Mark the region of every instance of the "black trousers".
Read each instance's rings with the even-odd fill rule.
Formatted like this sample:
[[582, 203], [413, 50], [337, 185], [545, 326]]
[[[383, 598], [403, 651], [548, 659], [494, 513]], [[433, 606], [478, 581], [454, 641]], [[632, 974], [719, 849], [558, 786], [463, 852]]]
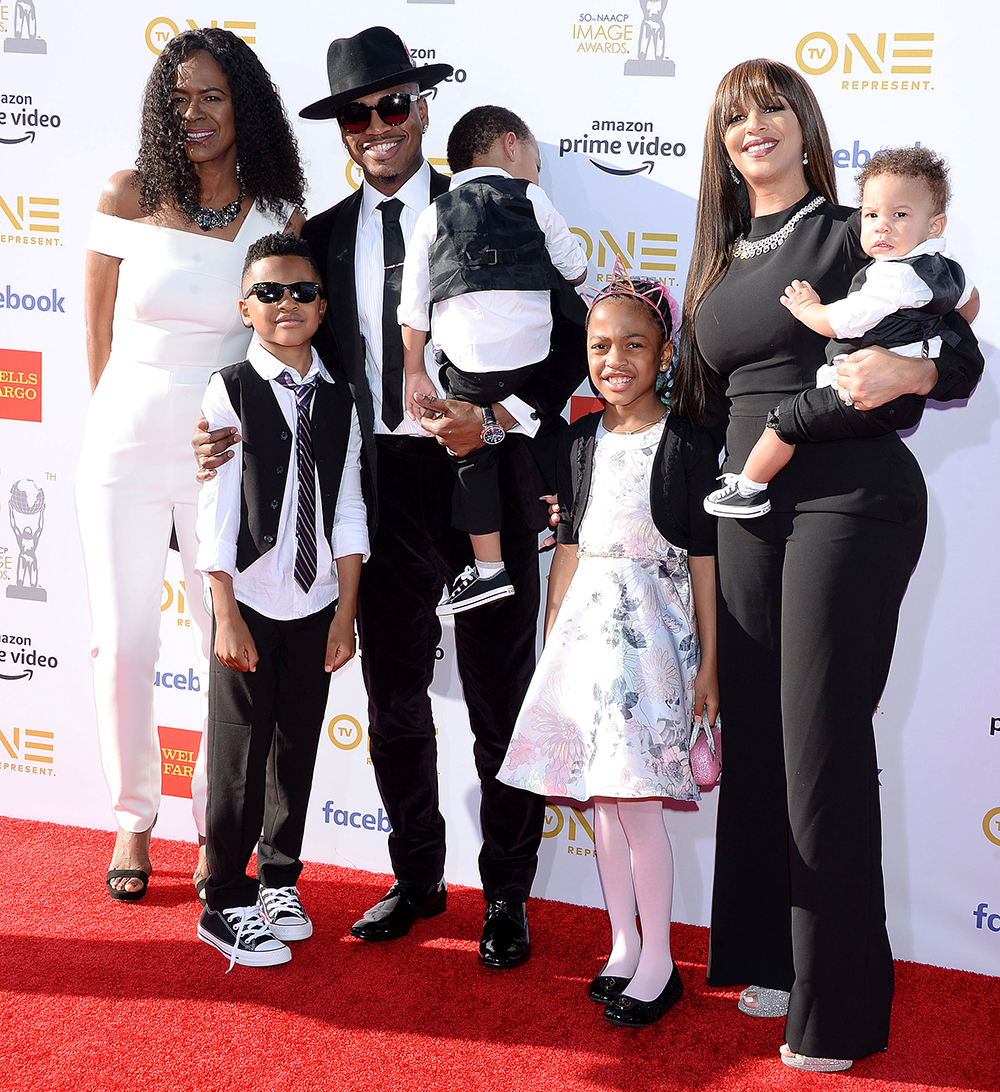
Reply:
[[[382, 801], [393, 828], [388, 841], [394, 876], [407, 882], [435, 883], [445, 874], [445, 824], [439, 808], [435, 731], [428, 693], [442, 628], [435, 613], [444, 585], [472, 560], [469, 538], [451, 527], [452, 472], [444, 448], [430, 438], [378, 437], [378, 527], [361, 580], [359, 610], [362, 668], [369, 698], [370, 752]], [[537, 535], [517, 512], [507, 507], [502, 535], [505, 564], [517, 591], [514, 596], [455, 616], [457, 660], [474, 739], [474, 756], [482, 790], [480, 814], [483, 842], [478, 862], [486, 899], [526, 900], [535, 872], [544, 816], [544, 799], [496, 780], [535, 661], [535, 637], [539, 598]]]
[[885, 922], [879, 794], [872, 716], [888, 675], [901, 600], [921, 549], [926, 521], [926, 495], [917, 489], [917, 501], [903, 523], [828, 512], [774, 512], [753, 521], [719, 520], [719, 652], [721, 705], [725, 727], [725, 762], [720, 794], [708, 980], [711, 985], [751, 984], [792, 991], [784, 1036], [793, 1050], [812, 1056], [859, 1059], [887, 1046], [894, 971]]
[[[499, 482], [499, 452], [495, 446], [485, 445], [462, 456], [449, 456], [455, 476], [452, 498], [452, 526], [469, 534], [483, 535], [502, 530], [503, 514]], [[459, 371], [439, 352], [438, 359], [442, 365], [440, 377], [449, 398], [481, 404], [490, 404], [516, 393], [537, 367], [534, 363], [515, 370], [477, 374]]]
[[239, 602], [239, 608], [260, 656], [255, 672], [241, 672], [225, 667], [213, 657], [210, 670], [207, 769], [207, 853], [210, 875], [205, 894], [212, 910], [251, 905], [256, 901], [259, 882], [245, 873], [256, 844], [258, 880], [266, 887], [294, 886], [302, 870], [300, 853], [318, 743], [331, 679], [325, 668], [326, 641], [337, 603], [299, 620], [271, 620]]

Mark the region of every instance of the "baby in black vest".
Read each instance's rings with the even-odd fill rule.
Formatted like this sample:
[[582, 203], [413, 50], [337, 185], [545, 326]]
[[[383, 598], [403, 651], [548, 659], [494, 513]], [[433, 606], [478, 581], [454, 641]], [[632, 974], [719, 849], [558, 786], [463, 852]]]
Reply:
[[955, 309], [970, 323], [979, 310], [979, 294], [961, 268], [946, 252], [943, 234], [950, 191], [945, 162], [929, 149], [917, 146], [882, 150], [870, 158], [856, 177], [862, 199], [860, 245], [874, 261], [856, 274], [847, 297], [824, 305], [809, 282], [793, 280], [779, 300], [793, 316], [817, 333], [832, 339], [827, 346], [828, 363], [818, 369], [816, 388], [789, 398], [769, 414], [766, 429], [751, 451], [741, 473], [724, 475], [724, 487], [709, 494], [704, 503], [707, 511], [716, 516], [747, 519], [765, 515], [771, 508], [766, 486], [790, 460], [796, 447], [782, 436], [782, 417], [797, 420], [803, 412], [817, 420], [833, 420], [837, 438], [870, 437], [916, 426], [927, 399], [915, 394], [904, 395], [872, 410], [854, 410], [849, 390], [842, 400], [837, 387], [837, 364], [844, 355], [875, 344], [907, 357], [937, 358], [943, 339], [958, 341], [941, 318]]
[[554, 270], [575, 286], [586, 278], [586, 258], [579, 242], [537, 183], [540, 166], [539, 147], [524, 122], [509, 110], [485, 105], [467, 112], [448, 136], [448, 158], [453, 174], [451, 188], [420, 215], [406, 253], [398, 314], [404, 340], [405, 409], [414, 421], [426, 414], [419, 398], [439, 394], [424, 365], [428, 332], [447, 397], [482, 405], [484, 445], [464, 456], [451, 455], [456, 477], [452, 506], [452, 525], [470, 534], [476, 562], [460, 575], [436, 612], [440, 615], [456, 614], [515, 593], [504, 567], [500, 544], [501, 506], [496, 449], [505, 436], [492, 404], [501, 401], [525, 434], [532, 436], [539, 426], [528, 407], [515, 397], [520, 387], [549, 354]]
[[[229, 957], [230, 965], [271, 966], [292, 958], [286, 941], [305, 940], [313, 931], [296, 886], [303, 865], [299, 857], [314, 766], [332, 673], [354, 657], [356, 604], [362, 563], [368, 554], [368, 533], [360, 467], [361, 432], [347, 381], [329, 375], [310, 343], [327, 309], [320, 276], [304, 239], [274, 233], [248, 248], [242, 281], [241, 315], [254, 332], [247, 359], [212, 374], [202, 406], [210, 428], [235, 426], [242, 440], [235, 454], [203, 488], [199, 499], [197, 568], [208, 575], [214, 607], [214, 652], [209, 685], [207, 851], [210, 874], [197, 936]], [[257, 878], [245, 874], [256, 844]]]

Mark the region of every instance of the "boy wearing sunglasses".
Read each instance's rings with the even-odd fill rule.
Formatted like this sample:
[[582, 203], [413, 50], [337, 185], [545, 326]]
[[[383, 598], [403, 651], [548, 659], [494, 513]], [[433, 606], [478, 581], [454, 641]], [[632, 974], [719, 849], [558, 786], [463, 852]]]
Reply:
[[[203, 487], [199, 502], [197, 567], [209, 576], [215, 619], [214, 652], [209, 686], [207, 848], [210, 876], [197, 936], [237, 963], [267, 967], [292, 958], [285, 941], [305, 940], [313, 930], [295, 887], [303, 865], [299, 858], [315, 758], [332, 673], [354, 657], [356, 603], [362, 563], [369, 553], [366, 514], [361, 485], [359, 423], [347, 382], [331, 376], [310, 344], [327, 307], [307, 242], [295, 236], [275, 234], [260, 239], [247, 250], [240, 307], [244, 323], [256, 331], [246, 359], [212, 375], [202, 407], [212, 428], [235, 426], [242, 438], [242, 449]], [[257, 848], [257, 879], [245, 875], [255, 844]]]
[[551, 296], [557, 273], [574, 286], [584, 280], [588, 263], [579, 242], [538, 184], [540, 159], [537, 143], [525, 123], [508, 109], [485, 105], [469, 111], [455, 124], [448, 141], [448, 160], [454, 173], [449, 191], [436, 199], [419, 217], [405, 258], [398, 314], [403, 336], [406, 411], [414, 421], [431, 414], [423, 398], [436, 399], [437, 391], [423, 364], [428, 331], [448, 398], [482, 405], [484, 445], [464, 455], [450, 455], [455, 477], [452, 505], [452, 526], [470, 535], [476, 563], [461, 573], [437, 611], [440, 616], [461, 613], [515, 593], [504, 566], [500, 546], [501, 506], [496, 446], [506, 438], [491, 405], [516, 393], [549, 354], [552, 329]]

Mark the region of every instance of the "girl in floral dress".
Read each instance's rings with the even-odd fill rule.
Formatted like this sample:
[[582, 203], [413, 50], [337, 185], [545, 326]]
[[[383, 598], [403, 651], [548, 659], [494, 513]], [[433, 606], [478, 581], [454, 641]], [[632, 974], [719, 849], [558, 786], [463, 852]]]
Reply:
[[669, 298], [659, 284], [618, 278], [594, 300], [587, 320], [590, 377], [607, 407], [575, 422], [567, 431], [559, 458], [560, 519], [546, 605], [544, 650], [524, 702], [499, 778], [507, 784], [541, 794], [594, 801], [598, 866], [612, 930], [612, 949], [603, 969], [589, 986], [589, 997], [605, 1006], [605, 1019], [620, 1026], [641, 1027], [657, 1021], [681, 996], [682, 984], [669, 947], [673, 875], [672, 851], [662, 816], [662, 799], [699, 800], [688, 753], [693, 721], [701, 716], [714, 723], [719, 705], [715, 653], [715, 522], [702, 508], [701, 499], [718, 472], [718, 459], [706, 432], [667, 410], [657, 393], [658, 377], [665, 379], [673, 354]]

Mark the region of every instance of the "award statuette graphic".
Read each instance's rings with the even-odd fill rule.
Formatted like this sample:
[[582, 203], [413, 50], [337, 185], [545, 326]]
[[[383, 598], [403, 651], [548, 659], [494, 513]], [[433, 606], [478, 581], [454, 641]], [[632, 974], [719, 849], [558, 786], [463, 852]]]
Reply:
[[44, 602], [48, 599], [45, 590], [38, 585], [38, 573], [36, 553], [38, 542], [43, 528], [45, 503], [44, 492], [31, 479], [20, 479], [11, 487], [10, 502], [10, 519], [19, 550], [16, 574], [16, 584], [7, 585], [6, 597]]
[[663, 14], [668, 0], [640, 0], [643, 18], [641, 23], [637, 51], [637, 58], [626, 61], [623, 72], [627, 76], [666, 76], [671, 77], [675, 75], [675, 63], [665, 56], [665, 30], [663, 20]]
[[46, 54], [47, 50], [46, 41], [37, 36], [37, 21], [34, 0], [14, 0], [13, 11], [14, 35], [4, 41], [4, 52], [13, 53]]

